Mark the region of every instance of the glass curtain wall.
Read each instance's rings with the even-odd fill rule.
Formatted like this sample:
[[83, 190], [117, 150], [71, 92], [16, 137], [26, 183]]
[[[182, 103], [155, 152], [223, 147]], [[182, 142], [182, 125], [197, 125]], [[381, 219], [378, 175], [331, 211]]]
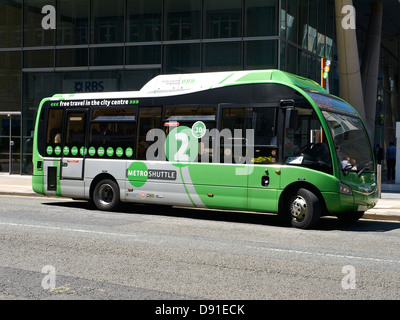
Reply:
[[396, 135], [396, 122], [400, 120], [400, 114], [399, 110], [400, 100], [399, 89], [398, 85], [399, 77], [398, 73], [400, 69], [400, 63], [399, 58], [395, 56], [392, 52], [382, 47], [380, 57], [380, 73], [378, 79], [378, 90], [376, 111], [375, 124], [375, 138], [374, 136], [375, 145], [379, 143], [386, 152], [390, 142], [394, 142], [394, 138]]
[[[0, 10], [5, 13], [5, 19], [0, 21], [0, 110], [22, 110], [22, 136], [21, 145], [25, 154], [25, 144], [29, 140], [38, 104], [43, 97], [62, 92], [86, 92], [128, 90], [138, 90], [150, 79], [159, 73], [182, 73], [233, 70], [278, 68], [320, 81], [320, 57], [326, 57], [335, 61], [333, 0], [121, 0], [9, 0], [0, 2]], [[42, 29], [42, 20], [47, 15], [41, 12], [45, 4], [55, 7], [56, 29]], [[336, 73], [331, 71], [331, 93], [337, 88], [334, 77]]]
[[335, 35], [335, 27], [334, 4], [333, 0], [281, 0], [280, 27], [280, 34], [281, 38], [280, 53], [280, 69], [312, 79], [320, 84], [321, 80], [321, 57], [325, 58], [332, 61], [331, 71], [329, 75], [329, 92], [338, 95], [337, 60], [336, 48], [334, 43]]
[[22, 45], [22, 27], [21, 23], [22, 17], [22, 6], [19, 2], [11, 6], [4, 2], [0, 2], [0, 9], [3, 18], [0, 22], [0, 172], [20, 173], [21, 157], [21, 116], [19, 115], [21, 108], [21, 80], [22, 58], [20, 49]]

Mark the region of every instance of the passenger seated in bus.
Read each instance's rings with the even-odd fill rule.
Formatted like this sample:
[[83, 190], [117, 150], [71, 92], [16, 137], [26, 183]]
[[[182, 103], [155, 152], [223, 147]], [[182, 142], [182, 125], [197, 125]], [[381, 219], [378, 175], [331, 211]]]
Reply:
[[62, 134], [58, 133], [54, 136], [54, 143], [56, 144], [60, 144], [61, 142], [61, 135]]
[[100, 126], [100, 130], [99, 135], [102, 136], [107, 136], [111, 134], [111, 132], [108, 128], [107, 124], [105, 123], [101, 123]]
[[146, 159], [146, 152], [149, 146], [149, 144], [143, 140], [139, 142], [138, 147], [137, 159]]
[[98, 129], [94, 127], [92, 133], [92, 141], [105, 145], [108, 140], [109, 140], [109, 136], [111, 135], [111, 131], [108, 128], [107, 124], [105, 123], [100, 123], [95, 126], [100, 128]]
[[60, 128], [52, 128], [50, 132], [47, 137], [47, 143], [52, 144], [57, 144], [61, 143], [61, 132]]

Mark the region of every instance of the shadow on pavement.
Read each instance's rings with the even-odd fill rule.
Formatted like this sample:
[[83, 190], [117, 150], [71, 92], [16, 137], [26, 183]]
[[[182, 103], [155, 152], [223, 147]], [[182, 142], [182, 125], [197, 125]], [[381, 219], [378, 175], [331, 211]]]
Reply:
[[[220, 221], [236, 223], [242, 223], [273, 226], [278, 227], [288, 228], [276, 214], [268, 213], [255, 213], [239, 211], [219, 210], [200, 209], [147, 204], [140, 204], [124, 203], [114, 212], [128, 214], [138, 214], [171, 217], [184, 218], [198, 220]], [[325, 231], [338, 230], [356, 232], [385, 232], [396, 229], [400, 229], [400, 222], [386, 221], [363, 219], [351, 224], [345, 223], [334, 217], [322, 217], [314, 230]], [[96, 209], [87, 201], [77, 201], [65, 201], [43, 202], [44, 205], [87, 210], [96, 211], [100, 214], [103, 212]]]

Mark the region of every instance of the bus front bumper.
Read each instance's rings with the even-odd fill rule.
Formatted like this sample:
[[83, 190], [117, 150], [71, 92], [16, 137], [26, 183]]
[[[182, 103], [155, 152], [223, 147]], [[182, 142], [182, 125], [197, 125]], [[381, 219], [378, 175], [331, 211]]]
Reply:
[[328, 215], [335, 215], [336, 213], [347, 212], [352, 212], [365, 211], [374, 207], [377, 203], [379, 198], [379, 194], [377, 189], [371, 192], [367, 193], [353, 191], [351, 195], [347, 194], [337, 193], [332, 192], [322, 193], [324, 198]]

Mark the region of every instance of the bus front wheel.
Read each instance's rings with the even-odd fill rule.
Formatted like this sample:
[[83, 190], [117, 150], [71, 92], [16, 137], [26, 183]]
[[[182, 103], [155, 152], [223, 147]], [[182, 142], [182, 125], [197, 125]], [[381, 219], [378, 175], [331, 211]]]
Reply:
[[316, 195], [312, 192], [304, 188], [300, 188], [294, 192], [289, 196], [289, 200], [286, 205], [286, 214], [290, 220], [293, 227], [304, 229], [312, 228], [318, 221], [321, 215], [321, 205], [320, 201]]
[[97, 209], [105, 211], [109, 211], [113, 210], [117, 208], [120, 202], [120, 197], [119, 188], [116, 182], [110, 179], [106, 179], [98, 182], [94, 188], [93, 193], [92, 200]]

